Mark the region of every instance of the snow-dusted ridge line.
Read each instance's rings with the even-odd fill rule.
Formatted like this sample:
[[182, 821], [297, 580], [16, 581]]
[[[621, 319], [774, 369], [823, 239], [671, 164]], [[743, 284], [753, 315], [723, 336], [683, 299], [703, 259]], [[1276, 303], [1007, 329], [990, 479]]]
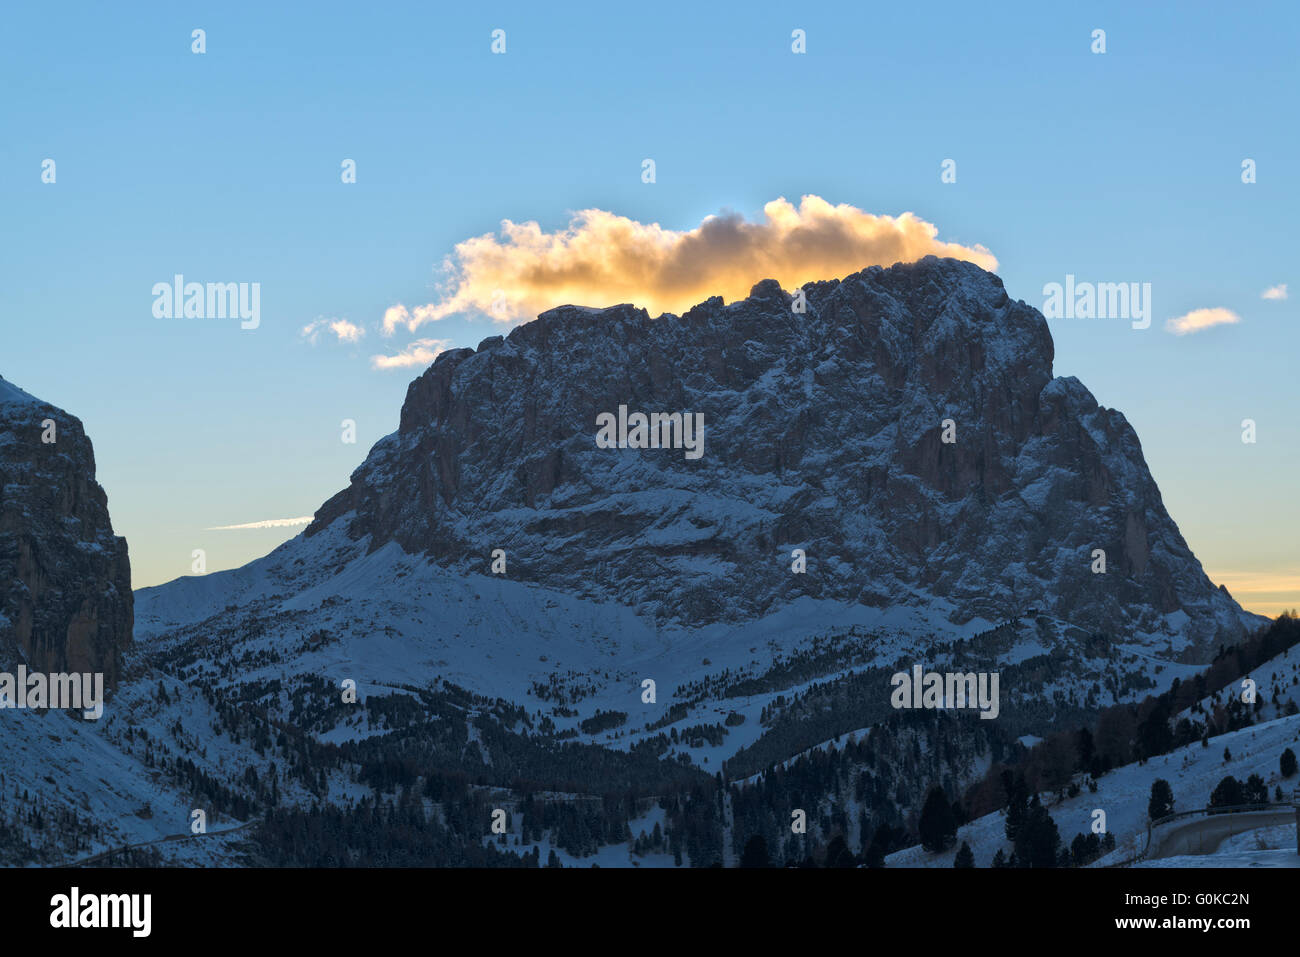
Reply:
[[44, 406], [49, 405], [0, 376], [0, 406], [11, 405], [29, 405]]
[[[378, 441], [345, 489], [319, 509], [306, 537], [339, 523], [375, 548], [390, 540], [466, 575], [483, 569], [488, 549], [508, 543], [513, 577], [619, 603], [683, 625], [754, 621], [799, 595], [878, 607], [947, 601], [949, 620], [1000, 619], [1033, 606], [1097, 631], [1148, 635], [1194, 657], [1260, 623], [1209, 582], [1164, 508], [1132, 428], [1118, 411], [1102, 408], [1076, 378], [1052, 376], [1053, 348], [1045, 319], [1027, 304], [1010, 300], [998, 278], [968, 263], [929, 257], [917, 263], [868, 269], [841, 280], [808, 284], [807, 313], [792, 314], [789, 295], [766, 279], [747, 298], [724, 306], [713, 298], [683, 313], [658, 316], [625, 304], [600, 310], [559, 307], [478, 347], [444, 352], [409, 388], [398, 431]], [[598, 416], [621, 407], [680, 410], [705, 415], [707, 452], [699, 462], [680, 462], [666, 453], [598, 449], [594, 438]], [[1108, 552], [1107, 578], [1090, 574], [1091, 551], [1102, 545]], [[809, 555], [808, 575], [789, 575], [790, 549]], [[961, 439], [944, 446], [940, 424], [959, 422]]]

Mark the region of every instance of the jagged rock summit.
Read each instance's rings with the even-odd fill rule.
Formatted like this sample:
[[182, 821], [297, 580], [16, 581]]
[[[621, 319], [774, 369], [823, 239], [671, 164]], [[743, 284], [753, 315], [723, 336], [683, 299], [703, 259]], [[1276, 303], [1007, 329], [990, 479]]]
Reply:
[[93, 447], [80, 420], [0, 378], [0, 649], [6, 669], [23, 660], [33, 670], [48, 672], [103, 672], [107, 686], [115, 686], [121, 674], [123, 650], [131, 643], [133, 624], [133, 597], [126, 540], [113, 534], [105, 491], [96, 483]]
[[[1218, 640], [1234, 640], [1258, 620], [1210, 582], [1165, 509], [1135, 433], [1121, 413], [1100, 406], [1078, 379], [1052, 377], [1053, 342], [1040, 312], [1008, 297], [1000, 278], [962, 260], [928, 258], [805, 286], [805, 312], [772, 279], [759, 282], [744, 301], [707, 300], [683, 314], [653, 317], [629, 304], [600, 310], [564, 305], [478, 347], [444, 352], [408, 389], [398, 431], [378, 442], [345, 489], [321, 507], [306, 537], [338, 522], [373, 550], [390, 541], [469, 573], [487, 573], [492, 549], [505, 550], [509, 577], [618, 601], [658, 619], [689, 626], [757, 618], [801, 596], [882, 607], [927, 605], [955, 623], [1040, 612], [1114, 637], [1169, 636], [1170, 648], [1197, 657]], [[701, 413], [704, 424], [703, 455], [691, 459], [680, 449], [599, 448], [598, 415], [630, 412]], [[792, 573], [795, 548], [807, 555], [806, 573]], [[1096, 548], [1105, 551], [1105, 574], [1094, 573]]]

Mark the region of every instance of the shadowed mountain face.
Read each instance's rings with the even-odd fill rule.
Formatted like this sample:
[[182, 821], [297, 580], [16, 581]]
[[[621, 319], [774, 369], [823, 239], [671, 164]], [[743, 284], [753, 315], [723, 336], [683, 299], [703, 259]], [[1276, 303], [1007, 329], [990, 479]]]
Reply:
[[80, 420], [0, 379], [0, 646], [8, 667], [14, 666], [14, 645], [30, 669], [46, 672], [103, 672], [106, 685], [115, 687], [121, 672], [122, 653], [133, 637], [133, 598], [126, 540], [113, 534], [105, 492], [96, 482], [93, 448]]
[[[475, 349], [446, 352], [409, 387], [398, 431], [377, 443], [346, 489], [321, 507], [307, 537], [337, 522], [374, 549], [390, 541], [467, 572], [487, 573], [492, 549], [505, 550], [509, 577], [618, 601], [665, 621], [692, 625], [757, 618], [802, 595], [872, 606], [931, 606], [956, 623], [1037, 611], [1117, 637], [1160, 635], [1194, 659], [1214, 642], [1237, 639], [1255, 619], [1209, 582], [1163, 505], [1134, 431], [1118, 411], [1101, 408], [1080, 381], [1052, 376], [1053, 344], [1040, 312], [1008, 298], [999, 278], [967, 262], [932, 258], [806, 286], [805, 311], [771, 279], [758, 283], [746, 300], [726, 305], [716, 297], [682, 314], [657, 317], [627, 305], [600, 310], [563, 306]], [[681, 448], [601, 448], [597, 444], [598, 416], [626, 412], [703, 414], [703, 455], [693, 459]], [[807, 553], [806, 573], [791, 572], [795, 548]], [[1097, 573], [1097, 549], [1105, 552], [1105, 573]]]

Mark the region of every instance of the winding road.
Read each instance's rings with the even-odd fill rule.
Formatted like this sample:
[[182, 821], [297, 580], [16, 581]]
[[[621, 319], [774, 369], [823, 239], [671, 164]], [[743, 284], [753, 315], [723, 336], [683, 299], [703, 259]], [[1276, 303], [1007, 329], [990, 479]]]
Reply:
[[1296, 811], [1293, 807], [1282, 806], [1275, 809], [1209, 815], [1172, 822], [1159, 828], [1153, 829], [1151, 843], [1145, 855], [1146, 860], [1188, 855], [1210, 854], [1215, 852], [1225, 839], [1254, 829], [1290, 824], [1296, 820]]

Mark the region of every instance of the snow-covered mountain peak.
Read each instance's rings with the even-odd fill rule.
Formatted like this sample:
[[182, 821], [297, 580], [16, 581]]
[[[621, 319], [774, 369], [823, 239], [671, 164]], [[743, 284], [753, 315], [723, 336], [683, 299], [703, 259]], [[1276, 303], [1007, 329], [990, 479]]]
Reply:
[[[307, 537], [338, 521], [375, 549], [390, 541], [464, 572], [487, 571], [493, 549], [505, 551], [509, 577], [631, 606], [647, 616], [688, 626], [757, 619], [801, 597], [881, 607], [945, 605], [954, 622], [1014, 616], [1034, 607], [1092, 631], [1152, 637], [1194, 657], [1255, 622], [1207, 579], [1164, 507], [1132, 429], [1120, 413], [1103, 408], [1077, 379], [1052, 377], [1053, 344], [1040, 312], [1008, 297], [1000, 279], [967, 262], [932, 257], [786, 291], [765, 279], [738, 303], [713, 297], [683, 313], [654, 316], [630, 304], [600, 310], [564, 305], [477, 348], [446, 351], [409, 387], [398, 431], [377, 443], [346, 489], [321, 507]], [[682, 448], [601, 447], [600, 424], [606, 416], [633, 423], [633, 413], [692, 417], [704, 427], [698, 456]], [[1097, 550], [1105, 553], [1105, 573], [1096, 571]]]

